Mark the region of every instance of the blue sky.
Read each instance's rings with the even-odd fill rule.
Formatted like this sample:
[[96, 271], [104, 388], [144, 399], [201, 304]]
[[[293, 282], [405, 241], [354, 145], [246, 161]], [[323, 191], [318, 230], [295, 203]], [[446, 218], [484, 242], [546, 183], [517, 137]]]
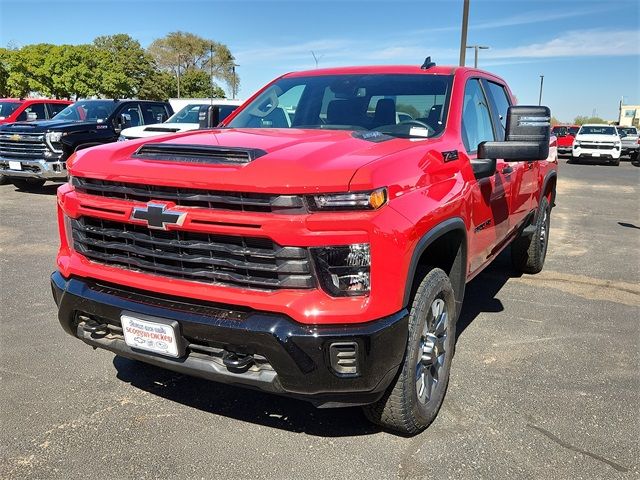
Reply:
[[[155, 39], [175, 30], [189, 31], [228, 45], [237, 60], [241, 83], [239, 96], [244, 99], [265, 83], [281, 73], [315, 67], [312, 51], [318, 56], [320, 67], [373, 64], [420, 64], [428, 54], [439, 64], [458, 64], [462, 0], [381, 1], [375, 0], [220, 1], [164, 0], [70, 0], [0, 0], [0, 46], [19, 46], [31, 43], [88, 43], [98, 35], [128, 33], [146, 46]], [[468, 43], [487, 45], [491, 49], [480, 52], [480, 66], [505, 78], [521, 103], [537, 103], [541, 73], [545, 76], [543, 100], [560, 120], [569, 121], [575, 116], [596, 114], [610, 120], [617, 119], [618, 103], [623, 95], [626, 104], [640, 104], [640, 3], [636, 0], [501, 0], [471, 0]], [[467, 65], [473, 64], [473, 51], [467, 51]]]

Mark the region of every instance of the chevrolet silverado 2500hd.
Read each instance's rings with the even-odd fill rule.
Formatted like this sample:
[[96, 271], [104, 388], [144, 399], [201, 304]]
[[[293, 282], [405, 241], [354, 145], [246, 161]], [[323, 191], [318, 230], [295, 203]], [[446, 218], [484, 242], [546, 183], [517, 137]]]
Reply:
[[[370, 420], [408, 435], [424, 430], [435, 417], [445, 395], [455, 344], [456, 321], [463, 303], [465, 286], [510, 244], [514, 268], [527, 274], [541, 271], [545, 259], [556, 183], [557, 147], [550, 131], [548, 107], [515, 106], [510, 90], [501, 78], [477, 69], [436, 66], [427, 61], [423, 67], [399, 66], [338, 68], [286, 74], [266, 86], [215, 129], [187, 132], [159, 139], [120, 142], [77, 153], [69, 160], [70, 181], [57, 191], [61, 244], [51, 284], [63, 330], [89, 345], [172, 370], [217, 381], [305, 399], [325, 408], [362, 404]], [[398, 122], [399, 111], [412, 117]]]

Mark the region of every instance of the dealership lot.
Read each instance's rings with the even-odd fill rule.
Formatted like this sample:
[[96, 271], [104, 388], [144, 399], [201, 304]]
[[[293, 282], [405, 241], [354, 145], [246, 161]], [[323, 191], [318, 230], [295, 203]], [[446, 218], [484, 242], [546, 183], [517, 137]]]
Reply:
[[449, 390], [438, 418], [430, 428], [414, 438], [404, 438], [378, 430], [364, 419], [359, 409], [317, 410], [306, 403], [194, 379], [117, 357], [105, 351], [95, 351], [64, 333], [58, 324], [47, 277], [53, 269], [58, 234], [55, 219], [55, 185], [36, 193], [19, 193], [11, 186], [0, 186], [0, 253], [2, 318], [0, 340], [0, 401], [3, 423], [0, 438], [0, 478], [216, 478], [238, 476], [245, 478], [422, 478], [636, 478], [639, 474], [640, 308], [640, 219], [638, 210], [640, 169], [623, 160], [621, 166], [569, 165], [561, 159], [556, 210], [552, 214], [551, 242], [544, 272], [537, 276], [511, 277], [506, 254], [469, 285]]

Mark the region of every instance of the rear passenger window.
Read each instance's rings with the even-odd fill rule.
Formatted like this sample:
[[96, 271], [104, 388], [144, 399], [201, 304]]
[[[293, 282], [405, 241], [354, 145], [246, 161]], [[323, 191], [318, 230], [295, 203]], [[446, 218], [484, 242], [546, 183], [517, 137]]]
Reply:
[[67, 104], [61, 104], [56, 103], [52, 104], [48, 104], [49, 111], [50, 115], [50, 118], [52, 118], [65, 108], [66, 108]]
[[158, 105], [154, 104], [148, 105], [142, 104], [142, 110], [143, 114], [144, 124], [149, 124], [162, 123], [168, 119], [167, 113], [165, 107], [162, 105]]
[[498, 135], [498, 141], [504, 141], [506, 129], [506, 119], [507, 113], [510, 103], [508, 96], [503, 86], [492, 82], [487, 82], [488, 88], [488, 94], [492, 97], [500, 123], [502, 127]]
[[467, 83], [465, 88], [463, 109], [462, 116], [462, 130], [463, 142], [468, 153], [476, 153], [478, 144], [484, 141], [494, 141], [495, 137], [488, 104], [485, 96], [478, 79], [470, 79]]
[[45, 104], [33, 104], [25, 109], [18, 117], [17, 121], [27, 121], [29, 118], [29, 113], [36, 113], [36, 116], [35, 120], [41, 120], [46, 119], [45, 108]]

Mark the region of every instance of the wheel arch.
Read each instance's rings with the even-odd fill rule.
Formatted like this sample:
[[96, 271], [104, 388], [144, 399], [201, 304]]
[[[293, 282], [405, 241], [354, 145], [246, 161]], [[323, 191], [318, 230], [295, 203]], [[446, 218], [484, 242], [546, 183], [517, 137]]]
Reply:
[[446, 220], [438, 224], [423, 235], [414, 248], [409, 267], [403, 300], [403, 307], [408, 308], [413, 293], [416, 278], [421, 266], [427, 265], [443, 269], [450, 279], [455, 295], [458, 315], [461, 308], [466, 282], [467, 254], [467, 230], [463, 218], [455, 217]]
[[550, 193], [551, 194], [549, 203], [552, 208], [555, 206], [556, 191], [557, 179], [557, 172], [554, 170], [547, 173], [543, 182], [543, 186], [541, 192], [541, 197], [546, 196]]

